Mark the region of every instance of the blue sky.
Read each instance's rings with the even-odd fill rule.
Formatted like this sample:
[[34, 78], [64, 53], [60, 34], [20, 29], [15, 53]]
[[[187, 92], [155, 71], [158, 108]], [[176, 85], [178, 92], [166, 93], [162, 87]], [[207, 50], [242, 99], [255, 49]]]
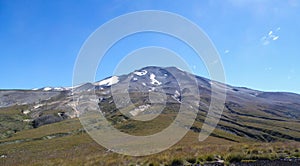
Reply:
[[[100, 26], [106, 22], [118, 16], [131, 12], [143, 10], [162, 10], [176, 13], [187, 18], [201, 27], [214, 43], [221, 57], [225, 71], [227, 83], [236, 86], [243, 86], [260, 90], [273, 91], [286, 91], [300, 93], [300, 64], [300, 46], [300, 0], [249, 0], [241, 1], [235, 0], [213, 1], [202, 1], [166, 0], [162, 1], [146, 0], [107, 0], [73, 1], [69, 0], [53, 1], [31, 0], [0, 0], [0, 77], [0, 89], [7, 89], [27, 89], [48, 86], [71, 86], [74, 66], [79, 50], [87, 38]], [[122, 57], [134, 50], [149, 45], [156, 45], [176, 51], [186, 59], [195, 73], [207, 77], [207, 73], [201, 61], [194, 59], [192, 53], [188, 50], [179, 48], [176, 40], [167, 39], [167, 36], [146, 33], [137, 35], [119, 42], [106, 56], [101, 64], [96, 79], [101, 79], [109, 76]]]

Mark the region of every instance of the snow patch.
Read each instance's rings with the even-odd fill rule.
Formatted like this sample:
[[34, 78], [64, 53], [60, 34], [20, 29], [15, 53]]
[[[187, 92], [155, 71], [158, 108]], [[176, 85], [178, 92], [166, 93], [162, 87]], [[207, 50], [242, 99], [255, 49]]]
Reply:
[[55, 88], [54, 89], [54, 90], [61, 91], [65, 90], [63, 89], [65, 88], [57, 87]]
[[176, 90], [174, 94], [174, 95], [171, 96], [172, 98], [180, 103], [181, 103], [180, 98], [179, 98], [181, 94]]
[[151, 84], [156, 85], [162, 85], [160, 84], [162, 83], [155, 79], [156, 76], [152, 73], [151, 73], [150, 78], [151, 80]]
[[249, 93], [251, 96], [256, 97], [257, 97], [258, 93], [254, 92], [256, 93]]
[[43, 104], [37, 104], [39, 105], [35, 105], [34, 108], [35, 109], [39, 108], [43, 106]]
[[0, 158], [7, 158], [7, 155], [4, 155], [4, 154], [0, 156]]
[[42, 89], [45, 91], [49, 91], [53, 89], [50, 87], [46, 87]]
[[147, 90], [150, 92], [155, 91], [155, 87], [151, 87], [151, 89]]
[[142, 76], [147, 74], [147, 71], [145, 70], [141, 70], [143, 71], [138, 71], [134, 72], [135, 75]]
[[23, 110], [23, 114], [27, 114], [31, 112], [29, 110], [25, 110], [24, 112]]
[[101, 81], [95, 84], [101, 86], [103, 85], [108, 86], [110, 86], [119, 82], [119, 77], [115, 76], [113, 76], [109, 78]]
[[35, 91], [39, 90], [46, 91], [52, 91], [50, 90], [60, 91], [69, 90], [67, 88], [59, 87], [53, 87], [55, 88], [51, 87], [46, 87], [42, 88], [38, 89], [40, 88], [35, 88], [31, 90]]
[[81, 84], [79, 85], [67, 87], [63, 88], [66, 90], [72, 90], [81, 86], [83, 85]]
[[176, 90], [174, 94], [175, 97], [179, 97], [180, 95], [180, 93]]
[[148, 105], [142, 105], [137, 108], [136, 108], [132, 111], [128, 112], [133, 116], [135, 116], [144, 111], [150, 107], [150, 105], [146, 104]]

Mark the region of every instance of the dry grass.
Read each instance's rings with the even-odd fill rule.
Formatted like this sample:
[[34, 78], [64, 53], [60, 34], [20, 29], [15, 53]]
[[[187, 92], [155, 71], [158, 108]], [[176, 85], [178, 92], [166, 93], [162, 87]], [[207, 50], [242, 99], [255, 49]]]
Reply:
[[[213, 161], [217, 159], [223, 159], [229, 162], [244, 160], [269, 159], [274, 159], [280, 157], [299, 156], [300, 143], [296, 142], [257, 143], [249, 141], [242, 143], [238, 143], [215, 137], [210, 137], [203, 142], [198, 142], [198, 134], [194, 132], [189, 132], [179, 143], [167, 150], [157, 154], [141, 157], [132, 157], [118, 154], [108, 151], [96, 143], [85, 133], [78, 133], [56, 138], [44, 140], [38, 140], [20, 143], [9, 144], [5, 145], [0, 145], [0, 155], [5, 154], [7, 158], [0, 158], [0, 165], [86, 165], [128, 165], [132, 164], [149, 165], [149, 164], [158, 165], [162, 164], [165, 165], [174, 163], [191, 162], [202, 163], [206, 161]], [[25, 130], [17, 134], [13, 137], [2, 141], [2, 142], [26, 138], [35, 138], [57, 133], [61, 133], [79, 129], [81, 126], [77, 119], [73, 119], [54, 124], [46, 125], [36, 129]]]

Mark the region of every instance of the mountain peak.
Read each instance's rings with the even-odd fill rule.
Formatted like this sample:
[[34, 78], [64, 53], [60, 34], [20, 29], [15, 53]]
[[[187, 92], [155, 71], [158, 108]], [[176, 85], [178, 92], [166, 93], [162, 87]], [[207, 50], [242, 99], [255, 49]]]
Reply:
[[[37, 119], [48, 123], [49, 118], [53, 122], [60, 120], [64, 120], [67, 116], [71, 118], [80, 115], [76, 108], [77, 101], [73, 99], [82, 97], [83, 95], [96, 94], [97, 97], [94, 101], [98, 102], [105, 115], [115, 115], [118, 110], [115, 107], [115, 101], [114, 94], [129, 94], [129, 97], [125, 95], [118, 100], [127, 106], [129, 102], [128, 112], [133, 116], [148, 114], [152, 106], [156, 106], [154, 112], [161, 102], [164, 100], [169, 108], [170, 113], [176, 113], [175, 108], [183, 102], [188, 92], [192, 97], [199, 94], [190, 91], [186, 88], [182, 88], [178, 82], [178, 77], [184, 78], [188, 75], [195, 76], [200, 97], [195, 103], [199, 103], [191, 106], [196, 109], [199, 113], [198, 121], [202, 123], [210, 105], [212, 93], [221, 94], [220, 88], [225, 88], [227, 92], [225, 107], [220, 121], [223, 123], [218, 124], [218, 129], [238, 136], [265, 141], [279, 140], [281, 136], [293, 140], [300, 140], [300, 131], [297, 137], [290, 135], [271, 131], [273, 125], [268, 131], [251, 125], [254, 119], [265, 127], [269, 122], [281, 122], [279, 124], [286, 122], [298, 124], [300, 116], [300, 95], [288, 93], [275, 93], [258, 91], [246, 88], [236, 87], [215, 82], [199, 76], [191, 74], [175, 67], [166, 67], [148, 66], [124, 75], [108, 77], [95, 83], [86, 83], [72, 88], [54, 87], [47, 87], [35, 90], [23, 91], [19, 90], [10, 90], [0, 91], [0, 107], [10, 107], [18, 105], [23, 105], [27, 106], [23, 113], [35, 120]], [[184, 80], [184, 86], [196, 86], [188, 80]], [[54, 109], [57, 117], [50, 117], [45, 115], [52, 113]], [[218, 86], [213, 93], [211, 90], [211, 85]], [[278, 127], [284, 131], [286, 126], [283, 125]], [[236, 119], [242, 117], [242, 121]], [[244, 123], [247, 119], [250, 121]], [[136, 108], [132, 109], [134, 105]]]

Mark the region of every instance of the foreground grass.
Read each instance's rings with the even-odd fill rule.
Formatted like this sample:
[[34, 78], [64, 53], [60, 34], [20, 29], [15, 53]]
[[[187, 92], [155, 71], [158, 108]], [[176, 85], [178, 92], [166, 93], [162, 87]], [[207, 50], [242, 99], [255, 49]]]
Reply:
[[[81, 126], [78, 119], [72, 119], [50, 125], [46, 125], [36, 129], [31, 129], [18, 132], [11, 137], [0, 141], [0, 155], [7, 156], [0, 158], [0, 165], [137, 165], [168, 165], [211, 162], [219, 160], [224, 160], [227, 164], [231, 162], [246, 161], [251, 161], [259, 159], [275, 159], [283, 157], [300, 157], [300, 143], [291, 141], [287, 142], [282, 142], [268, 143], [245, 141], [240, 143], [221, 138], [214, 137], [210, 137], [203, 142], [198, 142], [198, 134], [194, 132], [190, 132], [177, 144], [166, 151], [153, 155], [141, 157], [133, 157], [117, 154], [107, 150], [96, 143], [84, 132], [80, 132]], [[66, 135], [49, 138], [46, 136], [53, 135], [59, 135], [63, 133], [69, 133]], [[16, 140], [21, 140], [26, 139], [28, 140], [17, 144]], [[5, 142], [12, 142], [6, 145]]]
[[13, 107], [5, 108], [1, 108], [0, 111], [0, 139], [2, 139], [10, 137], [15, 133], [23, 130], [32, 128], [31, 124], [28, 122], [24, 121], [24, 119], [29, 119], [30, 117], [22, 113], [22, 110], [26, 110], [28, 108], [25, 106], [11, 106]]

